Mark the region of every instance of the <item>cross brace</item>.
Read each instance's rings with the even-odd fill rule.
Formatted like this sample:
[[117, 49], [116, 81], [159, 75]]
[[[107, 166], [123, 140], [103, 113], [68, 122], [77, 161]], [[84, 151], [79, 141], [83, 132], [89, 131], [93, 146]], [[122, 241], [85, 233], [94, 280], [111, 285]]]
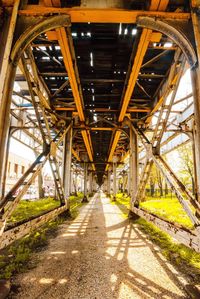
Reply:
[[[132, 126], [132, 129], [137, 133], [141, 140], [148, 154], [150, 159], [152, 159], [156, 166], [161, 172], [171, 187], [174, 191], [179, 201], [183, 207], [185, 211], [195, 226], [199, 226], [200, 223], [198, 218], [193, 213], [187, 200], [186, 201], [187, 198], [196, 209], [197, 215], [200, 215], [200, 206], [198, 202], [194, 199], [190, 193], [178, 178], [169, 166], [163, 159], [159, 154], [155, 154], [153, 151], [152, 145], [144, 134], [141, 130]], [[136, 198], [139, 202], [138, 193], [135, 199], [136, 202]], [[137, 190], [140, 190], [140, 186], [139, 189]]]

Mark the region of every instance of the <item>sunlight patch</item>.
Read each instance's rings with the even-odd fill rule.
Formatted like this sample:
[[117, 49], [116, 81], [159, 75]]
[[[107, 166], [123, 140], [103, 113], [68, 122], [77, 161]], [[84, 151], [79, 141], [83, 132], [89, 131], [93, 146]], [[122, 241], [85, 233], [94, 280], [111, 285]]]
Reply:
[[51, 252], [51, 254], [66, 254], [66, 252], [62, 251], [54, 251], [56, 252]]
[[49, 284], [53, 282], [53, 279], [51, 278], [41, 278], [39, 281], [39, 283], [44, 284]]
[[57, 282], [60, 284], [64, 284], [67, 283], [67, 279], [61, 279]]

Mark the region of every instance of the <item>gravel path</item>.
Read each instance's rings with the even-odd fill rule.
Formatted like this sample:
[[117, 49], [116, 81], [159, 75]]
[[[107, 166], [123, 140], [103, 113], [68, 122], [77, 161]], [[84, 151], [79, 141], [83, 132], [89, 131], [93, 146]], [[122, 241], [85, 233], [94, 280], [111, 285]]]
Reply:
[[80, 215], [72, 222], [63, 224], [57, 237], [51, 240], [49, 245], [45, 251], [39, 253], [40, 262], [36, 268], [24, 274], [18, 275], [14, 282], [21, 285], [19, 293], [11, 298], [29, 299], [30, 298], [48, 299], [52, 298], [75, 299], [118, 299], [157, 298], [162, 299], [175, 298], [188, 298], [183, 289], [184, 284], [186, 283], [179, 273], [164, 258], [157, 247], [152, 244], [139, 229], [136, 225], [130, 224], [128, 220], [123, 218], [122, 213], [116, 205], [112, 205], [108, 199], [102, 194], [95, 194], [94, 198], [82, 209]]

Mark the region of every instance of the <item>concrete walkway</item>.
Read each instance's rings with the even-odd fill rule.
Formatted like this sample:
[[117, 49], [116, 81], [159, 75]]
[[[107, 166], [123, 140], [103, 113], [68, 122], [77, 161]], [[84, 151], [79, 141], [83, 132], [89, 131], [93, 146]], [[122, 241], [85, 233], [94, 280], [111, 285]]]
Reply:
[[80, 214], [73, 222], [64, 224], [61, 228], [57, 237], [51, 240], [48, 248], [44, 251], [38, 254], [40, 261], [37, 267], [29, 272], [18, 276], [14, 282], [21, 285], [20, 292], [14, 298], [26, 299], [31, 298], [48, 299], [52, 298], [89, 299], [106, 299], [129, 298], [133, 299], [142, 298], [157, 298], [161, 299], [174, 298], [188, 298], [183, 290], [184, 280], [178, 272], [164, 258], [157, 247], [152, 244], [139, 229], [136, 225], [130, 224], [128, 220], [123, 218], [121, 211], [116, 205], [112, 205], [109, 200], [102, 194], [95, 194], [94, 198], [82, 209]]

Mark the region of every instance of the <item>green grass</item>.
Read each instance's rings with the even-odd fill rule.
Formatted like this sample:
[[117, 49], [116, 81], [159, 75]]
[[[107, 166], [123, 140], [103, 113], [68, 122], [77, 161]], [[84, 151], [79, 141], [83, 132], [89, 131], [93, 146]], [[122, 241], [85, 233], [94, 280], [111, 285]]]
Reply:
[[79, 208], [86, 203], [82, 203], [83, 193], [80, 192], [76, 195], [78, 196], [70, 196], [70, 211], [72, 218], [73, 218], [77, 217]]
[[[139, 220], [134, 221], [134, 224], [137, 224], [141, 230], [145, 232], [148, 238], [154, 243], [158, 245], [161, 249], [162, 253], [167, 259], [171, 261], [177, 266], [187, 273], [192, 274], [195, 281], [199, 283], [200, 279], [200, 254], [184, 245], [178, 243], [173, 240], [170, 235], [162, 231], [154, 225], [141, 218], [137, 219]], [[121, 210], [124, 216], [127, 217], [129, 210], [129, 203], [130, 199], [129, 197], [125, 197], [121, 194], [117, 194], [117, 201], [111, 203], [117, 205]], [[178, 205], [172, 197], [172, 202], [173, 200], [175, 209]], [[149, 206], [151, 206], [151, 201], [154, 206], [154, 201], [153, 203], [151, 199], [149, 202]]]
[[[60, 201], [54, 199], [50, 197], [42, 199], [40, 199], [35, 201], [21, 200], [17, 207], [12, 214], [9, 220], [8, 219], [8, 223], [15, 223], [21, 221], [25, 221], [32, 217], [40, 216], [41, 215], [45, 212], [47, 212], [52, 210], [60, 206]], [[78, 193], [78, 196], [70, 196], [70, 208], [72, 211], [72, 213], [75, 213], [75, 209], [77, 209], [80, 205], [81, 207], [81, 202], [83, 195], [82, 193]]]
[[52, 210], [58, 207], [59, 207], [60, 203], [58, 200], [54, 200], [54, 199], [49, 197], [47, 198], [41, 199], [34, 201], [30, 201], [24, 200], [20, 201], [20, 202], [17, 207], [12, 214], [9, 220], [8, 219], [8, 223], [13, 223], [27, 220], [32, 217], [41, 215], [42, 214], [45, 212]]
[[163, 198], [157, 197], [152, 198], [148, 197], [146, 201], [140, 203], [140, 207], [156, 215], [160, 216], [164, 219], [168, 220], [172, 222], [177, 223], [191, 229], [193, 228], [193, 225], [190, 219], [187, 215], [182, 206], [176, 197], [172, 197]]
[[[47, 245], [50, 237], [55, 236], [59, 225], [62, 224], [65, 219], [62, 217], [58, 217], [53, 220], [48, 222], [44, 225], [39, 228], [32, 233], [16, 241], [6, 248], [0, 252], [0, 279], [8, 279], [15, 274], [23, 272], [35, 266], [35, 262], [32, 261], [32, 253], [42, 249]], [[60, 202], [51, 198], [34, 201], [21, 201], [9, 220], [10, 223], [14, 223], [25, 220], [28, 220], [28, 218], [40, 215], [46, 211], [49, 211], [56, 208], [60, 205]], [[83, 205], [81, 202], [83, 194], [79, 192], [78, 196], [70, 196], [70, 204], [71, 216], [73, 220], [78, 214], [79, 208]]]

